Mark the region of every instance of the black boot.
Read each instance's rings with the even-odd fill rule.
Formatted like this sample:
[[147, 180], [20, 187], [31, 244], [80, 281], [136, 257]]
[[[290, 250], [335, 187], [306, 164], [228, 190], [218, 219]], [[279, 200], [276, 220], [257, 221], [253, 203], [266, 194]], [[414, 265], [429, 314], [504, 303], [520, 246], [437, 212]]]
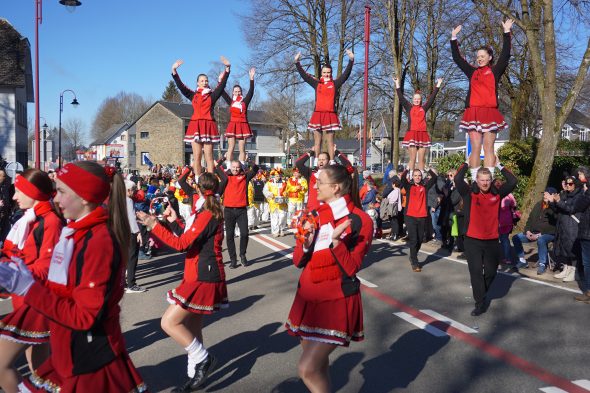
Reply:
[[196, 390], [201, 387], [205, 383], [208, 376], [215, 367], [217, 360], [210, 353], [205, 360], [195, 366], [195, 375], [182, 385], [173, 389], [171, 393], [178, 393], [191, 392]]
[[232, 269], [236, 269], [238, 267], [237, 262], [236, 260], [232, 260], [230, 263], [229, 268]]
[[249, 263], [245, 255], [241, 255], [243, 256], [240, 256], [240, 262], [243, 267], [245, 267], [249, 266]]

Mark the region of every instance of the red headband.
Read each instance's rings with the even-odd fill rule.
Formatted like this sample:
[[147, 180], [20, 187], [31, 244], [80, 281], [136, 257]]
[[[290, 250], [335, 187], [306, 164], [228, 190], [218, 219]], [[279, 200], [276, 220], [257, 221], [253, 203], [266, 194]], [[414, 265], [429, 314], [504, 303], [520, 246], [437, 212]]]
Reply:
[[37, 201], [47, 201], [50, 199], [50, 195], [44, 193], [40, 190], [33, 184], [21, 175], [17, 175], [15, 182], [15, 187], [20, 191], [29, 197]]
[[205, 190], [203, 193], [203, 195], [207, 197], [208, 196], [214, 196], [214, 192], [211, 190]]
[[57, 178], [71, 188], [75, 193], [88, 202], [100, 204], [106, 199], [110, 191], [110, 184], [106, 182], [101, 178], [91, 173], [72, 163], [68, 163], [57, 172]]

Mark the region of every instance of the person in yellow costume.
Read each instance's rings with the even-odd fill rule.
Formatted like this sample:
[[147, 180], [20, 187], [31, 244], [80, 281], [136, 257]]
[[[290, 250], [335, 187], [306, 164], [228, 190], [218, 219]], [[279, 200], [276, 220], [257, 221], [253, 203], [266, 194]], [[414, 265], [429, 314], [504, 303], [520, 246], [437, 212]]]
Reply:
[[288, 202], [287, 223], [290, 223], [293, 216], [296, 211], [303, 209], [305, 194], [307, 193], [308, 187], [307, 181], [302, 177], [298, 169], [294, 167], [292, 177], [287, 180], [285, 188], [285, 194], [288, 198]]
[[265, 185], [263, 192], [267, 200], [269, 205], [271, 224], [271, 236], [276, 237], [283, 236], [286, 223], [287, 203], [285, 195], [285, 188], [286, 184], [282, 180], [282, 175], [280, 169], [273, 169], [270, 173], [270, 179]]

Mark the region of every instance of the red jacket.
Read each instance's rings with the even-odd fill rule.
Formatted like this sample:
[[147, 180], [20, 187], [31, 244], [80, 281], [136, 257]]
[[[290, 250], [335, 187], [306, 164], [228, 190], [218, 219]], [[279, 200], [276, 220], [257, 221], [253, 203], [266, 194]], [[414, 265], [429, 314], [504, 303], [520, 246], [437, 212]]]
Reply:
[[[331, 212], [330, 204], [323, 204], [318, 208], [320, 229], [316, 230], [316, 237], [312, 246], [306, 253], [303, 249], [303, 243], [298, 240], [293, 254], [293, 263], [298, 267], [303, 269], [299, 282], [298, 294], [307, 300], [316, 301], [337, 299], [356, 294], [348, 286], [353, 280], [359, 281], [355, 276], [360, 269], [362, 262], [370, 247], [373, 237], [373, 222], [367, 214], [355, 206], [348, 197], [347, 206], [349, 213], [336, 219], [325, 219], [325, 212]], [[322, 238], [322, 226], [330, 225], [334, 228], [349, 218], [353, 221], [343, 234], [344, 237], [336, 247], [331, 246], [318, 250], [319, 245]], [[313, 272], [315, 265], [332, 270], [337, 274], [334, 276], [327, 276], [318, 281]], [[339, 268], [337, 261], [344, 271]]]
[[224, 229], [223, 220], [216, 220], [208, 210], [200, 210], [196, 215], [194, 222], [187, 231], [177, 236], [159, 223], [152, 230], [152, 234], [156, 236], [169, 246], [178, 251], [187, 251], [186, 257], [183, 281], [188, 282], [200, 281], [203, 282], [220, 282], [225, 281], [225, 274], [223, 265], [222, 246], [224, 234]]
[[353, 65], [353, 61], [351, 60], [342, 74], [337, 78], [324, 83], [319, 79], [316, 78], [305, 72], [300, 63], [296, 61], [296, 67], [302, 79], [315, 89], [316, 93], [316, 100], [315, 111], [322, 112], [336, 112], [336, 101], [335, 99], [341, 86], [349, 78]]
[[220, 98], [222, 93], [225, 88], [229, 74], [226, 70], [224, 73], [220, 84], [207, 95], [202, 95], [199, 91], [194, 91], [184, 85], [179, 76], [178, 73], [172, 75], [177, 87], [184, 96], [191, 101], [193, 108], [193, 113], [190, 121], [203, 120], [214, 120], [214, 116], [213, 112], [216, 101]]
[[51, 354], [51, 362], [58, 374], [64, 377], [68, 377], [97, 371], [126, 352], [123, 336], [121, 332], [119, 303], [123, 295], [123, 283], [125, 264], [121, 257], [127, 250], [122, 251], [104, 221], [93, 226], [81, 237], [74, 236], [75, 241], [73, 254], [68, 272], [68, 290], [66, 294], [59, 294], [38, 281], [32, 285], [25, 298], [26, 303], [49, 318], [51, 331], [50, 344], [54, 349]]

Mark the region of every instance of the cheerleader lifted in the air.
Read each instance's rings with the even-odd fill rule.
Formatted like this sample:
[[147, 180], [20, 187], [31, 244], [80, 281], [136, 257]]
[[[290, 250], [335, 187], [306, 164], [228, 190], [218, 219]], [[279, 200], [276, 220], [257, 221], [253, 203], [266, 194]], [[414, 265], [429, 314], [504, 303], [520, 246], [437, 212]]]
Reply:
[[321, 150], [322, 141], [325, 136], [328, 146], [328, 152], [332, 160], [334, 157], [334, 133], [342, 129], [336, 110], [336, 100], [340, 88], [350, 75], [354, 60], [354, 55], [352, 51], [345, 50], [350, 60], [344, 72], [337, 79], [332, 79], [332, 69], [330, 64], [323, 64], [321, 71], [321, 77], [318, 79], [305, 72], [299, 61], [301, 57], [301, 52], [298, 52], [295, 57], [295, 61], [297, 70], [305, 82], [306, 82], [315, 89], [315, 108], [308, 125], [308, 130], [313, 131], [314, 135], [314, 143], [313, 152], [317, 158]]

